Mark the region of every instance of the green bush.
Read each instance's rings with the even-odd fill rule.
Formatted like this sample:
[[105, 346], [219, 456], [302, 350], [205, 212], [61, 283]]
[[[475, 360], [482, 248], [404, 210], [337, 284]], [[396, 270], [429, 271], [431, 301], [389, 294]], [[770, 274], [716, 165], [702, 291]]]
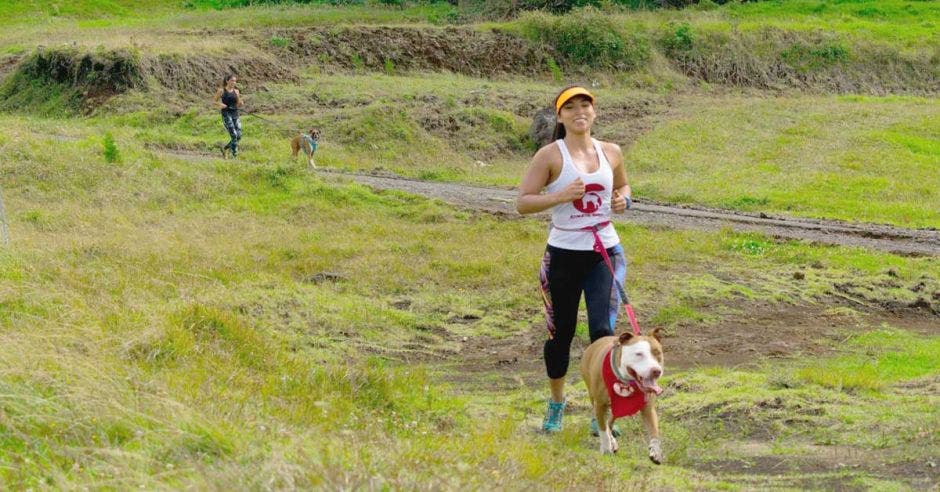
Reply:
[[108, 132], [104, 134], [103, 143], [103, 155], [106, 162], [111, 163], [116, 163], [121, 161], [120, 153], [117, 147], [112, 134]]
[[562, 16], [553, 15], [542, 12], [529, 12], [520, 17], [516, 24], [523, 36], [554, 49], [559, 61], [567, 65], [626, 70], [634, 69], [646, 63], [651, 58], [651, 50], [646, 34], [639, 31], [628, 31], [621, 25], [602, 12], [592, 7], [586, 7]]
[[676, 56], [684, 52], [691, 51], [694, 45], [694, 35], [691, 26], [687, 23], [678, 23], [670, 22], [666, 27], [664, 34], [660, 38], [660, 42], [667, 54], [671, 56]]

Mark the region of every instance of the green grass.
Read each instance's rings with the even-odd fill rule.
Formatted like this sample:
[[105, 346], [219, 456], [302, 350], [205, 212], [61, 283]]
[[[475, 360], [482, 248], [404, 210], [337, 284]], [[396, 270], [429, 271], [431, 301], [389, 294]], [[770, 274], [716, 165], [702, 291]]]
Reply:
[[933, 99], [831, 98], [779, 98], [768, 102], [737, 96], [704, 102], [698, 98], [687, 100], [685, 114], [641, 137], [627, 155], [638, 194], [661, 200], [696, 203], [710, 206], [869, 222], [885, 222], [910, 227], [940, 227], [940, 183], [936, 169], [940, 162], [940, 119], [935, 117], [939, 107]]
[[[105, 118], [65, 120], [4, 116], [0, 147], [10, 159], [0, 176], [11, 224], [12, 247], [0, 252], [0, 383], [3, 387], [0, 456], [3, 481], [16, 487], [114, 486], [151, 488], [213, 485], [331, 487], [344, 483], [410, 488], [422, 484], [523, 487], [549, 482], [565, 486], [612, 485], [628, 475], [658, 489], [722, 485], [721, 477], [697, 471], [695, 457], [729, 435], [686, 418], [687, 397], [735, 404], [742, 394], [706, 389], [664, 398], [671, 462], [654, 470], [632, 440], [616, 460], [598, 460], [581, 411], [571, 416], [569, 429], [555, 440], [533, 434], [545, 396], [540, 384], [507, 392], [447, 384], [434, 361], [449, 355], [458, 336], [510, 336], [541, 323], [534, 283], [545, 227], [538, 221], [503, 221], [399, 193], [377, 193], [353, 184], [330, 184], [276, 158], [184, 160], [143, 148], [137, 135], [144, 129], [129, 114], [120, 126]], [[794, 243], [776, 243], [760, 236], [657, 230], [628, 225], [619, 229], [629, 252], [631, 293], [639, 313], [666, 313], [663, 324], [702, 314], [722, 319], [712, 308], [743, 296], [786, 303], [816, 298], [847, 278], [876, 285], [890, 266], [903, 284], [940, 274], [937, 261]], [[152, 130], [173, 137], [218, 124], [199, 114], [165, 121]], [[107, 128], [122, 160], [107, 164], [99, 139]], [[779, 281], [794, 269], [818, 262], [826, 267], [808, 272], [804, 283]], [[467, 314], [483, 317], [470, 327], [452, 320]], [[907, 438], [897, 437], [882, 445], [903, 450]], [[396, 362], [414, 358], [430, 362], [413, 366]], [[904, 288], [883, 291], [903, 301]], [[455, 249], [453, 238], [475, 238]], [[913, 423], [896, 424], [904, 437]], [[571, 397], [583, 401], [583, 391], [575, 386]], [[844, 424], [854, 430], [871, 421]], [[674, 310], [676, 300], [692, 310]]]
[[895, 383], [940, 373], [940, 339], [920, 337], [910, 333], [896, 330], [883, 330], [869, 332], [852, 338], [848, 343], [857, 353], [809, 365], [798, 372], [799, 377], [809, 382], [838, 389], [882, 390]]
[[308, 23], [315, 21], [333, 23], [361, 23], [426, 21], [446, 17], [453, 9], [445, 3], [416, 5], [406, 8], [384, 7], [378, 4], [337, 6], [322, 2], [303, 4], [288, 2], [277, 5], [273, 4], [221, 9], [211, 0], [178, 1], [174, 0], [159, 0], [143, 3], [126, 0], [81, 0], [65, 3], [48, 0], [36, 0], [28, 2], [10, 2], [0, 6], [0, 23], [7, 25], [51, 24], [74, 25], [87, 28], [168, 25], [178, 23], [193, 28], [195, 23], [208, 20], [216, 27], [242, 25], [252, 19], [259, 25], [284, 25]]
[[938, 40], [937, 24], [940, 19], [940, 7], [934, 2], [915, 2], [900, 0], [861, 0], [841, 2], [830, 2], [818, 0], [799, 0], [795, 1], [767, 1], [742, 3], [730, 3], [721, 9], [721, 13], [743, 28], [771, 25], [785, 28], [806, 30], [821, 29], [913, 47], [934, 45]]

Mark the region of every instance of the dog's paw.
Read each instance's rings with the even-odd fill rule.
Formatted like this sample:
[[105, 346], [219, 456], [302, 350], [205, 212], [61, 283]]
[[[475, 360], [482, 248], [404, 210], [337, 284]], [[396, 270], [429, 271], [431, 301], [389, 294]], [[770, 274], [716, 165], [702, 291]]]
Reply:
[[656, 464], [661, 464], [663, 461], [663, 454], [661, 446], [661, 441], [657, 438], [652, 438], [649, 443], [649, 457], [652, 462]]
[[617, 451], [617, 445], [615, 441], [606, 437], [602, 431], [600, 438], [600, 450], [601, 454], [606, 455], [611, 455]]

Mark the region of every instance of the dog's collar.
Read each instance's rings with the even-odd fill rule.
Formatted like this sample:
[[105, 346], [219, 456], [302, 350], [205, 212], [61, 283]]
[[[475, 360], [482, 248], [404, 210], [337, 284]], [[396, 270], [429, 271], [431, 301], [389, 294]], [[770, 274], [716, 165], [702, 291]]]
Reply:
[[617, 380], [623, 384], [628, 384], [635, 379], [629, 376], [624, 376], [620, 371], [615, 361], [615, 354], [614, 349], [615, 349], [621, 346], [621, 345], [615, 341], [609, 350], [610, 356], [609, 358], [610, 362], [610, 366], [613, 373]]

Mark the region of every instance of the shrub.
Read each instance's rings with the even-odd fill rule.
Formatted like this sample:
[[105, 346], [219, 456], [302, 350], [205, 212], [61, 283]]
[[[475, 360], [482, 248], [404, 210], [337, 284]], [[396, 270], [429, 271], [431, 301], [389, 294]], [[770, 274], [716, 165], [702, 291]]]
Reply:
[[607, 68], [628, 70], [636, 68], [647, 62], [651, 56], [649, 43], [644, 33], [635, 31], [626, 31], [623, 26], [595, 8], [587, 7], [562, 16], [557, 16], [540, 12], [526, 13], [517, 22], [523, 36], [553, 48], [561, 62], [571, 65], [585, 65], [596, 68]]
[[120, 162], [121, 158], [120, 153], [117, 147], [112, 134], [108, 132], [104, 134], [103, 143], [103, 155], [106, 162], [111, 163], [115, 163]]
[[668, 55], [676, 56], [681, 53], [691, 51], [694, 45], [694, 35], [691, 26], [687, 23], [678, 23], [670, 22], [667, 26], [665, 33], [659, 40]]

